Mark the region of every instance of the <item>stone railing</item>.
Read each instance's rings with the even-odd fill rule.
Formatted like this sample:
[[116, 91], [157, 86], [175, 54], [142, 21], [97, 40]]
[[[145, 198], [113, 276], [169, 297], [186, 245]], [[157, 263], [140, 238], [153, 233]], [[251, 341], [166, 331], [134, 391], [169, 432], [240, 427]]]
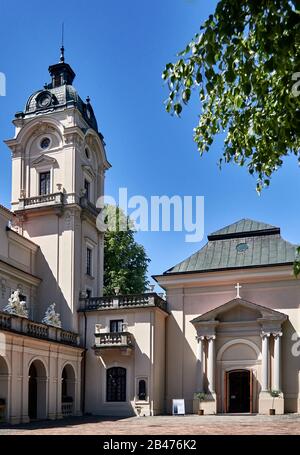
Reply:
[[0, 329], [6, 330], [26, 335], [32, 337], [45, 340], [52, 341], [56, 341], [65, 344], [73, 346], [80, 346], [80, 338], [78, 334], [55, 327], [41, 323], [30, 320], [26, 318], [4, 312], [0, 312]]
[[157, 307], [167, 312], [167, 302], [156, 293], [146, 293], [144, 294], [122, 295], [107, 297], [93, 297], [86, 299], [81, 299], [81, 305], [79, 311], [91, 311], [96, 310], [115, 309], [119, 309], [145, 307]]
[[133, 335], [127, 332], [109, 332], [107, 333], [96, 333], [95, 336], [95, 347], [97, 348], [118, 347], [123, 347], [132, 348], [133, 346]]
[[62, 413], [63, 417], [72, 416], [73, 414], [73, 403], [71, 402], [62, 402]]
[[98, 208], [90, 201], [84, 196], [83, 195], [80, 199], [80, 205], [82, 208], [87, 210], [97, 217], [99, 214], [101, 210], [102, 209]]
[[10, 329], [11, 327], [11, 319], [10, 315], [9, 315], [5, 313], [0, 313], [0, 328], [5, 329]]
[[49, 194], [34, 196], [32, 197], [19, 199], [19, 205], [18, 210], [22, 210], [26, 208], [32, 208], [36, 206], [51, 205], [62, 205], [63, 203], [63, 193], [61, 192], [56, 192], [58, 193], [53, 193]]

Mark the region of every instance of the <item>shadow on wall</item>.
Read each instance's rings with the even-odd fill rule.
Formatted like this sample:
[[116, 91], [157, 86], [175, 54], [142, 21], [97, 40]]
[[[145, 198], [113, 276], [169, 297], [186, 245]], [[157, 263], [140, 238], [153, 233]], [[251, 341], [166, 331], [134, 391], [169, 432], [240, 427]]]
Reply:
[[[196, 387], [196, 365], [197, 361], [196, 354], [192, 349], [185, 336], [185, 320], [183, 320], [183, 332], [173, 315], [174, 314], [170, 314], [166, 321], [166, 406], [165, 406], [167, 414], [172, 414], [172, 399], [184, 399], [186, 413], [193, 413], [193, 393], [197, 392]], [[207, 380], [204, 374], [204, 387], [208, 381]]]
[[295, 328], [292, 324], [289, 319], [283, 323], [282, 352], [282, 387], [285, 399], [285, 412], [299, 412], [298, 403], [299, 403], [298, 396], [299, 392], [300, 370], [300, 338]]
[[[36, 302], [33, 309], [33, 317], [35, 321], [41, 321], [44, 317], [46, 309], [54, 302], [56, 305], [56, 310], [60, 315], [62, 323], [62, 327], [67, 330], [73, 331], [77, 331], [77, 312], [73, 315], [70, 307], [69, 306], [70, 302], [67, 301], [62, 290], [57, 282], [57, 278], [53, 273], [47, 260], [43, 253], [43, 241], [38, 241], [34, 238], [41, 237], [49, 237], [47, 248], [53, 247], [53, 251], [57, 251], [57, 240], [58, 224], [59, 216], [53, 215], [50, 220], [46, 216], [44, 221], [39, 220], [39, 226], [36, 226], [32, 223], [28, 223], [25, 227], [31, 239], [40, 245], [36, 259], [36, 268], [38, 276], [42, 278], [42, 281], [37, 290]], [[59, 273], [61, 273], [61, 264], [58, 264], [59, 268]], [[58, 267], [56, 263], [54, 267]], [[70, 269], [67, 273], [71, 273]], [[41, 228], [41, 221], [43, 225]]]

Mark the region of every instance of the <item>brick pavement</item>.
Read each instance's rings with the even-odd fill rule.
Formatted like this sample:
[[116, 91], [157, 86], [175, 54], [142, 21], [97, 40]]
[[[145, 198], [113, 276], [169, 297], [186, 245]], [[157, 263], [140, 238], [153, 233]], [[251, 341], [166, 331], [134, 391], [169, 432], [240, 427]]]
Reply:
[[210, 416], [199, 416], [195, 415], [181, 416], [167, 416], [118, 418], [96, 417], [83, 417], [73, 418], [57, 421], [51, 421], [35, 422], [28, 424], [11, 426], [0, 424], [0, 436], [5, 434], [14, 435], [151, 435], [245, 435], [294, 435], [300, 435], [300, 414], [288, 414], [281, 416], [264, 416], [254, 415], [248, 416], [242, 415]]

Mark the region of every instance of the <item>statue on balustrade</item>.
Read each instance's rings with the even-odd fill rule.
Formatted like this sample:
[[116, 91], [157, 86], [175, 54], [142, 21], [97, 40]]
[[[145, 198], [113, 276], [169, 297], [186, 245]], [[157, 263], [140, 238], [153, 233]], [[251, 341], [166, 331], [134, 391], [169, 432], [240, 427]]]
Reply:
[[54, 303], [52, 303], [47, 309], [45, 313], [45, 315], [42, 321], [45, 324], [60, 328], [61, 328], [62, 323], [61, 325], [60, 314], [58, 313], [56, 313], [55, 308], [56, 304]]
[[4, 309], [4, 311], [10, 314], [13, 314], [21, 317], [28, 318], [28, 311], [26, 306], [26, 302], [23, 300], [21, 300], [21, 291], [18, 289], [12, 293], [10, 298], [8, 300], [8, 304]]

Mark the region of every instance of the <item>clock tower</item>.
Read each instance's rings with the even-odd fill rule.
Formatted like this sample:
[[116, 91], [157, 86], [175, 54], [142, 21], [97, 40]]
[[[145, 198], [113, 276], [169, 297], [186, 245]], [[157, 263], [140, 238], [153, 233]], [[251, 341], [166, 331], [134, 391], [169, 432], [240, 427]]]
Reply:
[[38, 272], [44, 279], [31, 303], [32, 318], [41, 320], [47, 307], [54, 302], [61, 316], [63, 328], [78, 332], [77, 311], [80, 297], [84, 292], [91, 296], [102, 296], [103, 278], [103, 233], [99, 232], [96, 226], [96, 221], [99, 211], [96, 207], [98, 198], [104, 194], [104, 173], [111, 166], [106, 158], [105, 145], [102, 134], [99, 132], [97, 122], [89, 98], [84, 102], [79, 95], [73, 85], [75, 74], [70, 65], [66, 63], [62, 46], [60, 61], [49, 67], [51, 81], [30, 96], [23, 112], [17, 112], [13, 121], [15, 128], [15, 138], [5, 141], [12, 153], [12, 209], [16, 216], [17, 222], [14, 228], [39, 246], [37, 265]]

